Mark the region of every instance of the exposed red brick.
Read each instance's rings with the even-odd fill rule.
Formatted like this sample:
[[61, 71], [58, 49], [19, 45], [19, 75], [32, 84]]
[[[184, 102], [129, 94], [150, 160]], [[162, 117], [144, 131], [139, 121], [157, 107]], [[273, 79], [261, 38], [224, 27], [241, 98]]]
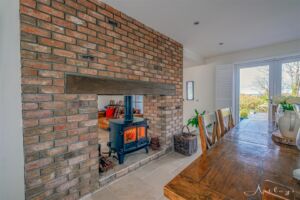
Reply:
[[96, 31], [94, 31], [85, 27], [81, 26], [78, 26], [77, 29], [79, 32], [83, 33], [88, 35], [95, 36], [97, 35]]
[[47, 153], [49, 156], [53, 156], [65, 153], [67, 152], [67, 147], [66, 146], [63, 146], [54, 148], [48, 150]]
[[68, 116], [67, 119], [68, 122], [77, 122], [81, 121], [88, 120], [88, 118], [89, 118], [87, 114], [78, 114], [80, 115], [76, 115]]
[[56, 148], [58, 146], [62, 146], [77, 142], [78, 141], [78, 137], [77, 136], [73, 136], [73, 137], [64, 138], [64, 139], [55, 140], [55, 144]]
[[53, 142], [51, 141], [47, 141], [49, 142], [35, 144], [29, 145], [28, 144], [25, 148], [25, 152], [28, 153], [32, 153], [38, 151], [46, 150], [47, 149], [51, 149], [49, 148], [53, 147]]
[[79, 96], [79, 100], [86, 101], [90, 101], [97, 100], [97, 95], [96, 95], [83, 94]]
[[65, 79], [63, 78], [61, 79], [54, 79], [53, 81], [53, 85], [56, 86], [64, 86], [65, 84]]
[[94, 133], [89, 133], [80, 135], [79, 138], [80, 141], [86, 141], [94, 139], [97, 139], [98, 135], [98, 133], [96, 132], [92, 132]]
[[81, 67], [85, 67], [88, 66], [88, 62], [86, 61], [84, 61], [76, 59], [67, 59], [67, 64], [74, 65]]
[[[162, 138], [162, 144], [171, 145], [171, 141], [167, 135], [172, 135], [180, 130], [182, 121], [182, 109], [174, 109], [182, 106], [182, 45], [98, 0], [21, 0], [21, 36], [23, 125], [24, 135], [26, 193], [28, 199], [79, 199], [85, 194], [94, 190], [97, 186], [99, 169], [97, 143], [98, 139], [97, 126], [97, 95], [65, 94], [65, 75], [72, 72], [81, 75], [100, 76], [174, 84], [178, 95], [170, 97], [144, 96], [144, 115], [149, 119], [149, 135], [156, 134]], [[81, 56], [86, 53], [95, 57], [92, 61], [88, 61]], [[110, 18], [116, 20], [118, 24], [115, 28], [107, 22]], [[40, 161], [46, 158], [50, 158], [48, 165]], [[168, 121], [158, 128], [156, 124], [162, 121]], [[163, 111], [157, 108], [164, 105], [168, 105]], [[24, 14], [24, 10], [31, 11]], [[159, 71], [154, 67], [159, 66]]]
[[76, 29], [76, 25], [74, 23], [63, 20], [59, 18], [53, 17], [52, 18], [52, 23], [54, 23], [56, 25], [60, 26], [74, 30]]
[[26, 111], [23, 113], [23, 117], [27, 119], [34, 118], [32, 119], [36, 119], [50, 117], [52, 116], [52, 111], [46, 110], [38, 110], [36, 111]]
[[76, 178], [72, 180], [59, 186], [57, 189], [58, 192], [62, 192], [67, 190], [72, 187], [78, 184], [79, 182], [79, 180], [80, 179]]
[[40, 103], [40, 109], [48, 110], [53, 109], [63, 109], [65, 107], [65, 103], [63, 102], [51, 101], [53, 102], [44, 102]]
[[24, 144], [29, 145], [30, 144], [34, 144], [39, 142], [39, 137], [37, 134], [36, 136], [32, 136], [24, 137], [24, 141], [23, 139]]
[[105, 16], [98, 13], [94, 11], [90, 10], [88, 10], [88, 15], [92, 16], [98, 19], [99, 20], [104, 21], [105, 20]]
[[32, 119], [28, 119], [30, 120], [23, 120], [23, 127], [25, 128], [36, 127], [38, 124], [38, 120]]
[[82, 54], [87, 54], [87, 49], [76, 45], [67, 44], [66, 49], [70, 51]]
[[64, 18], [64, 12], [56, 10], [56, 9], [50, 7], [43, 4], [38, 4], [37, 8], [38, 10], [49, 14], [60, 18]]
[[40, 168], [49, 164], [52, 162], [52, 158], [46, 158], [38, 160], [31, 162], [30, 162], [26, 164], [25, 165], [25, 169], [27, 170], [31, 170], [35, 169]]
[[55, 33], [54, 32], [52, 36], [53, 38], [53, 39], [68, 43], [74, 44], [76, 43], [76, 39], [74, 38], [59, 34]]
[[72, 144], [69, 145], [68, 148], [69, 151], [74, 151], [80, 149], [81, 149], [88, 146], [88, 141], [82, 141], [84, 142], [80, 142]]
[[46, 37], [50, 37], [51, 35], [49, 31], [42, 29], [26, 24], [22, 23], [21, 26], [21, 31], [24, 32], [32, 34], [41, 36]]
[[77, 100], [78, 96], [74, 94], [58, 94], [54, 95], [54, 100], [57, 101], [72, 101]]
[[39, 72], [39, 76], [41, 77], [56, 78], [62, 78], [64, 77], [64, 73], [62, 72], [55, 71], [45, 70], [40, 70]]
[[29, 67], [37, 69], [49, 69], [51, 68], [51, 64], [49, 63], [42, 62], [34, 60], [23, 60], [22, 63], [23, 67]]
[[67, 180], [68, 180], [66, 176], [61, 176], [63, 177], [59, 177], [47, 183], [45, 186], [46, 189], [51, 189], [55, 188], [60, 185], [67, 182]]
[[23, 67], [22, 70], [22, 74], [23, 78], [25, 76], [37, 76], [38, 72], [38, 71], [39, 70], [26, 67]]
[[58, 49], [53, 49], [53, 54], [56, 55], [66, 57], [72, 58], [76, 58], [76, 53], [70, 51]]
[[40, 44], [50, 46], [59, 48], [63, 48], [65, 47], [65, 43], [58, 41], [50, 39], [44, 38], [39, 38], [39, 42]]
[[97, 6], [95, 4], [90, 2], [86, 0], [78, 0], [77, 2], [83, 6], [91, 10], [96, 10]]
[[40, 125], [48, 125], [61, 124], [66, 122], [66, 117], [64, 116], [60, 116], [62, 117], [55, 117], [40, 119], [39, 121]]
[[66, 35], [77, 38], [77, 39], [86, 40], [87, 40], [87, 35], [85, 34], [74, 31], [67, 29], [66, 31]]
[[76, 122], [71, 122], [73, 123], [62, 124], [54, 126], [54, 130], [57, 131], [69, 130], [70, 129], [78, 128], [78, 123]]
[[96, 126], [98, 124], [98, 120], [88, 120], [86, 121], [82, 121], [78, 124], [80, 124], [80, 128], [81, 127]]
[[39, 21], [38, 24], [39, 27], [44, 29], [59, 33], [64, 33], [65, 28], [63, 27], [58, 26], [47, 22], [41, 21]]
[[27, 15], [43, 20], [50, 22], [51, 20], [51, 16], [42, 12], [41, 12], [37, 10], [32, 9], [24, 6], [20, 6], [20, 13], [23, 14]]
[[77, 40], [77, 44], [80, 46], [91, 49], [96, 49], [96, 44], [85, 41], [79, 40]]
[[73, 66], [69, 65], [61, 64], [54, 64], [53, 67], [54, 70], [68, 72], [76, 72], [77, 70], [77, 68]]
[[69, 159], [69, 165], [73, 165], [81, 162], [88, 159], [89, 157], [89, 155], [87, 154], [83, 154], [85, 155], [81, 155], [74, 158]]
[[85, 7], [87, 6], [83, 6], [77, 3], [72, 0], [65, 0], [65, 4], [69, 6], [74, 8], [75, 9], [80, 11], [84, 11], [85, 12], [87, 8]]
[[100, 13], [110, 18], [113, 18], [113, 14], [109, 12], [108, 11], [103, 9], [103, 8], [98, 7], [97, 11], [99, 12], [97, 13]]
[[97, 75], [97, 70], [93, 69], [81, 68], [77, 69], [80, 71], [78, 72], [82, 74], [93, 75]]
[[19, 2], [23, 5], [25, 5], [29, 7], [34, 8], [36, 7], [36, 2], [33, 0], [22, 0]]
[[22, 94], [23, 100], [23, 102], [37, 102], [50, 101], [52, 100], [52, 96], [51, 95], [37, 94], [24, 94], [23, 96]]
[[54, 86], [41, 86], [40, 89], [40, 93], [55, 94], [60, 94], [64, 93], [64, 87]]
[[76, 10], [72, 8], [70, 8], [70, 7], [56, 1], [52, 1], [52, 5], [55, 9], [68, 13], [72, 15], [76, 15]]
[[76, 24], [79, 25], [81, 25], [86, 26], [86, 22], [85, 21], [71, 15], [67, 15], [66, 18], [66, 20]]
[[45, 53], [49, 53], [51, 52], [51, 48], [46, 46], [41, 46], [43, 45], [36, 44], [25, 42], [21, 42], [21, 46], [24, 50], [25, 49], [32, 51], [40, 52]]
[[78, 12], [77, 15], [78, 17], [84, 20], [92, 23], [96, 23], [96, 18], [93, 17], [81, 12]]
[[38, 108], [38, 104], [36, 103], [23, 103], [22, 105], [22, 109], [25, 110], [34, 110]]
[[26, 78], [28, 77], [22, 79], [22, 84], [33, 85], [52, 85], [52, 81], [51, 79], [39, 78]]

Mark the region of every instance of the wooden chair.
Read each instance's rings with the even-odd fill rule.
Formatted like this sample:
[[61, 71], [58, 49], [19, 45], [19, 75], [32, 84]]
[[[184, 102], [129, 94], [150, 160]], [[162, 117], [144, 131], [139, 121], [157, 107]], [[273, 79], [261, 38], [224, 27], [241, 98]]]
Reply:
[[220, 126], [221, 134], [221, 136], [224, 136], [228, 131], [234, 127], [234, 121], [232, 115], [231, 109], [229, 108], [223, 108], [218, 110], [217, 111], [217, 119]]
[[221, 138], [220, 129], [216, 115], [216, 113], [207, 113], [209, 114], [200, 115], [198, 116], [198, 120], [199, 130], [201, 142], [201, 148], [203, 153], [205, 152], [215, 144]]

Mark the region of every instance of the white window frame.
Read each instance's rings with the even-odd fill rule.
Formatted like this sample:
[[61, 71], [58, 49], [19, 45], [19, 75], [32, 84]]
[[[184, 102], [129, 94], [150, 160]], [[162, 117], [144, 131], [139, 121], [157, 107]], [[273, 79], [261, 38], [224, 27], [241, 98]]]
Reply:
[[269, 120], [271, 120], [272, 109], [270, 105], [272, 102], [273, 97], [282, 95], [281, 94], [282, 70], [282, 64], [289, 62], [298, 61], [300, 61], [300, 55], [295, 55], [297, 56], [292, 56], [280, 57], [276, 58], [250, 62], [240, 63], [235, 64], [234, 71], [234, 82], [235, 80], [234, 89], [234, 96], [233, 101], [234, 109], [235, 122], [238, 123], [240, 118], [239, 114], [240, 110], [239, 106], [240, 90], [240, 69], [245, 68], [261, 66], [265, 65], [269, 65], [269, 100], [270, 98], [269, 105]]

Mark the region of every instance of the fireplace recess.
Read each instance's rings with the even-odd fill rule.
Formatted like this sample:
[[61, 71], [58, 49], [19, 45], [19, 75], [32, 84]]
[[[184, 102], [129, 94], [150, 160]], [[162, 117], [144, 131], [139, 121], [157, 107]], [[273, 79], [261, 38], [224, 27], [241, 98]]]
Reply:
[[148, 130], [147, 120], [143, 118], [133, 118], [132, 105], [132, 96], [124, 96], [125, 108], [125, 119], [114, 119], [110, 120], [110, 126], [109, 130], [110, 132], [108, 145], [110, 149], [109, 154], [116, 152], [118, 156], [119, 164], [122, 164], [124, 161], [124, 156], [129, 153], [140, 149], [145, 148], [147, 154], [148, 150], [149, 141], [147, 135], [147, 128]]

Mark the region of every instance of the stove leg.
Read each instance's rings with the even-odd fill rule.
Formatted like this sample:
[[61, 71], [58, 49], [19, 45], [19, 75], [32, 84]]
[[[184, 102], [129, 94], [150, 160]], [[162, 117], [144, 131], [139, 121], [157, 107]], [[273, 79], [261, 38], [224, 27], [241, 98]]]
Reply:
[[124, 154], [118, 153], [118, 156], [119, 164], [123, 164], [124, 162]]
[[148, 147], [146, 145], [145, 149], [147, 154], [149, 153]]

